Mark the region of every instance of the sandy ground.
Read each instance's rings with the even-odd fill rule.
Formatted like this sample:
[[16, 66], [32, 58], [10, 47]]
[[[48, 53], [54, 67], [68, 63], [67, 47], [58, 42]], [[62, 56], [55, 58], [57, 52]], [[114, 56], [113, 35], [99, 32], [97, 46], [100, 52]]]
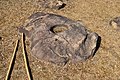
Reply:
[[[29, 61], [33, 77], [34, 80], [120, 80], [120, 34], [120, 30], [116, 30], [110, 26], [109, 25], [109, 21], [115, 17], [120, 16], [120, 0], [69, 0], [66, 7], [63, 9], [59, 10], [45, 9], [40, 7], [37, 4], [36, 0], [0, 0], [0, 80], [4, 80], [6, 75], [12, 54], [14, 49], [15, 43], [18, 38], [18, 36], [17, 27], [23, 24], [27, 18], [28, 17], [32, 14], [39, 11], [48, 12], [59, 14], [65, 16], [74, 20], [82, 20], [89, 30], [96, 32], [101, 36], [102, 41], [99, 49], [93, 58], [82, 63], [76, 63], [74, 64], [70, 63], [68, 64], [64, 67], [58, 67], [51, 64], [46, 63], [39, 61], [33, 57], [30, 53], [29, 47], [27, 45], [27, 49]], [[21, 44], [20, 43], [15, 63], [11, 77], [11, 80], [28, 80], [27, 75], [25, 69], [23, 57], [21, 48]]]

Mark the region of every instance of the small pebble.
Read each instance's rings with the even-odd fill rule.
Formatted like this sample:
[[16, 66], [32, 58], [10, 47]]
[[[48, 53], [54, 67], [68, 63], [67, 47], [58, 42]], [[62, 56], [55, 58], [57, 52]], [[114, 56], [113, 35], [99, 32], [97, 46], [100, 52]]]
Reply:
[[119, 29], [120, 27], [120, 17], [118, 17], [114, 18], [114, 19], [110, 21], [110, 25], [115, 29]]
[[40, 5], [45, 8], [49, 8], [59, 10], [65, 7], [66, 5], [66, 1], [62, 0], [42, 0], [44, 1], [39, 1], [41, 4]]
[[57, 1], [56, 3], [57, 4], [53, 6], [54, 9], [58, 9], [58, 10], [63, 8], [67, 5], [65, 3], [61, 1]]

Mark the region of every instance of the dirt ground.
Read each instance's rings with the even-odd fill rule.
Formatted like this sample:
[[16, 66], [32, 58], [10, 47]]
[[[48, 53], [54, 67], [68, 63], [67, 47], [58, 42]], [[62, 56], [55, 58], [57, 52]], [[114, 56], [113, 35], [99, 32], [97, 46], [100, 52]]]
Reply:
[[[93, 58], [84, 62], [79, 62], [74, 64], [70, 63], [63, 67], [59, 67], [52, 64], [42, 62], [33, 57], [30, 52], [29, 47], [28, 45], [27, 48], [27, 52], [32, 73], [33, 77], [33, 80], [120, 80], [120, 30], [117, 30], [109, 26], [109, 21], [115, 17], [120, 16], [120, 0], [69, 0], [65, 8], [58, 10], [48, 9], [42, 8], [38, 5], [37, 0], [0, 0], [0, 80], [4, 80], [7, 72], [10, 61], [15, 45], [15, 43], [18, 38], [18, 34], [17, 27], [18, 27], [24, 23], [27, 18], [28, 17], [32, 14], [36, 12], [42, 11], [43, 12], [48, 12], [62, 15], [74, 20], [82, 20], [84, 24], [84, 25], [88, 26], [86, 28], [97, 33], [101, 36], [101, 43], [100, 47]], [[11, 79], [12, 80], [28, 80], [28, 79], [25, 68], [22, 52], [21, 45], [21, 40], [20, 43], [19, 48], [18, 50], [14, 67], [12, 72]]]

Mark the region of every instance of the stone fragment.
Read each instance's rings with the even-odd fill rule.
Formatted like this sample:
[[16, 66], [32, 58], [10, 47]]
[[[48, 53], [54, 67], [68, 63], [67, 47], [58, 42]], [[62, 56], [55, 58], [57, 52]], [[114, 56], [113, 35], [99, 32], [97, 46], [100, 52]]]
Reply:
[[110, 21], [110, 25], [115, 29], [119, 29], [120, 27], [120, 17], [117, 17], [115, 18]]
[[49, 8], [58, 10], [64, 8], [66, 6], [66, 2], [68, 1], [62, 0], [38, 0], [39, 3], [40, 1], [40, 5], [45, 8]]

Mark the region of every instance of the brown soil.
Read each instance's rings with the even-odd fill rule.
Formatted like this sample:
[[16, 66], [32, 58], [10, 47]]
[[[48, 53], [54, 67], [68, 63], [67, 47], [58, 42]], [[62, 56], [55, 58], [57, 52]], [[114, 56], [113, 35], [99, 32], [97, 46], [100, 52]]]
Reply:
[[[70, 63], [63, 67], [59, 67], [52, 64], [42, 62], [33, 57], [30, 53], [29, 47], [27, 45], [27, 52], [29, 60], [30, 66], [34, 80], [120, 80], [120, 31], [115, 29], [110, 26], [109, 25], [109, 21], [115, 17], [120, 16], [120, 0], [69, 0], [66, 7], [60, 10], [55, 10], [42, 8], [38, 6], [36, 0], [0, 0], [0, 80], [4, 80], [6, 75], [12, 54], [14, 49], [15, 43], [18, 38], [18, 34], [17, 27], [23, 24], [27, 18], [28, 17], [32, 14], [39, 11], [48, 12], [59, 14], [67, 17], [74, 20], [82, 20], [89, 30], [96, 32], [101, 36], [102, 41], [99, 49], [93, 58], [82, 63], [80, 62], [74, 64]], [[20, 43], [15, 63], [11, 77], [11, 80], [28, 80], [28, 79], [25, 68], [24, 63], [21, 46], [21, 44]]]

